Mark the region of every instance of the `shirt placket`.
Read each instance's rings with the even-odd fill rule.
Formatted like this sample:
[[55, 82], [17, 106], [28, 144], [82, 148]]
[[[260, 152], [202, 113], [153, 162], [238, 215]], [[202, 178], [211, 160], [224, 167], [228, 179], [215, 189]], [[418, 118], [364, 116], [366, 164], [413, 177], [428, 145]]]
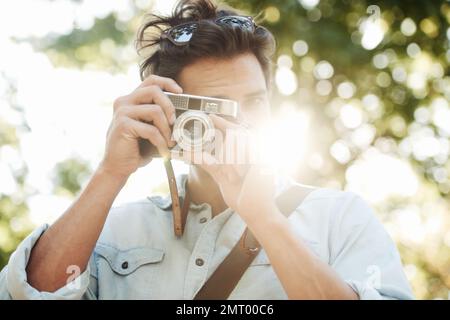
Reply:
[[184, 299], [193, 299], [195, 294], [201, 287], [206, 280], [214, 253], [216, 239], [222, 227], [230, 217], [232, 213], [229, 209], [227, 211], [220, 214], [206, 224], [200, 234], [195, 245], [190, 257], [186, 273], [183, 295]]

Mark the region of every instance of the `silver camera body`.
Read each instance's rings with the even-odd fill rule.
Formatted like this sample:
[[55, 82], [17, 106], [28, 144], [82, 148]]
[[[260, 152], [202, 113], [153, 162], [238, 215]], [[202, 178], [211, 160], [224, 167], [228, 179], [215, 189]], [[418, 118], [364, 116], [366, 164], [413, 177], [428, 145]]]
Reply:
[[[171, 153], [187, 151], [193, 152], [212, 150], [215, 134], [215, 128], [208, 114], [214, 114], [225, 118], [232, 121], [236, 121], [238, 114], [238, 103], [232, 100], [185, 94], [176, 94], [164, 92], [169, 98], [175, 107], [176, 115], [176, 119], [172, 129], [172, 139], [177, 142], [177, 145], [171, 149]], [[158, 156], [156, 148], [151, 148], [150, 143], [145, 140], [140, 140], [140, 150], [142, 155], [148, 154], [150, 148], [151, 156]]]

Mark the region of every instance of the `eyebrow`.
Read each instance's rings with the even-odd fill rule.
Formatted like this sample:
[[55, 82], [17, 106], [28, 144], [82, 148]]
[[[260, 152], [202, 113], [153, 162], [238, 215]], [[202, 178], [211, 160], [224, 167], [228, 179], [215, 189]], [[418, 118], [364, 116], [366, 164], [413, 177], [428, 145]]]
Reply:
[[[263, 89], [262, 89], [260, 90], [259, 90], [249, 93], [244, 96], [244, 99], [248, 99], [249, 98], [263, 95], [267, 94], [267, 90]], [[230, 97], [222, 95], [216, 95], [211, 97], [214, 97], [212, 98], [225, 99], [231, 99]]]

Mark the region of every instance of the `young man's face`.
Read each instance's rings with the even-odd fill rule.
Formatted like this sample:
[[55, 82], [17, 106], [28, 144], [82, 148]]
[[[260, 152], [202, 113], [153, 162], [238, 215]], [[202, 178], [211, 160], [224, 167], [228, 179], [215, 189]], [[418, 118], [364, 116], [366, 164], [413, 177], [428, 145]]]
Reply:
[[240, 112], [239, 119], [251, 126], [257, 126], [266, 120], [270, 115], [270, 109], [268, 97], [268, 90], [262, 69], [256, 57], [252, 53], [243, 54], [227, 60], [210, 58], [200, 60], [184, 68], [177, 79], [185, 94], [190, 94], [229, 99], [237, 101], [240, 107]]

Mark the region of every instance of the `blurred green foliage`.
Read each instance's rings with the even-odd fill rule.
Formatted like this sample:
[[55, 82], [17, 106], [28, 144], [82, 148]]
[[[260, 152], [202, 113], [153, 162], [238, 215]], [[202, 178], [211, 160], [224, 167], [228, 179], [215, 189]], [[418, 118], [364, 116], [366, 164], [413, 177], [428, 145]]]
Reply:
[[85, 161], [81, 159], [71, 158], [56, 164], [55, 168], [55, 172], [53, 180], [55, 194], [68, 194], [72, 196], [76, 195], [81, 188], [84, 181], [88, 178], [91, 171], [89, 164]]
[[[313, 170], [299, 170], [296, 177], [307, 183], [322, 185], [333, 179], [342, 187], [346, 184], [345, 172], [370, 146], [408, 160], [423, 178], [423, 185], [437, 200], [448, 202], [450, 191], [450, 164], [448, 151], [438, 155], [426, 155], [414, 151], [417, 133], [425, 130], [429, 137], [448, 146], [450, 134], [438, 119], [430, 120], [444, 100], [448, 105], [450, 83], [448, 66], [450, 58], [449, 41], [450, 3], [446, 1], [380, 0], [376, 1], [355, 0], [287, 1], [261, 0], [227, 0], [228, 4], [254, 14], [260, 13], [263, 18], [261, 23], [274, 33], [278, 45], [275, 59], [279, 66], [286, 65], [295, 74], [297, 85], [294, 92], [287, 94], [276, 90], [274, 100], [282, 102], [290, 101], [313, 114], [314, 127], [321, 131], [314, 136], [316, 143], [311, 153], [319, 153], [327, 167]], [[46, 53], [55, 66], [96, 69], [119, 73], [138, 62], [137, 54], [130, 54], [136, 32], [145, 13], [151, 10], [151, 6], [139, 6], [130, 1], [135, 16], [125, 23], [113, 13], [96, 21], [90, 29], [84, 30], [77, 28], [67, 35], [50, 34], [42, 38], [16, 39], [32, 43], [35, 49]], [[449, 238], [450, 214], [447, 210], [443, 222], [447, 227], [421, 244], [413, 244], [396, 239], [405, 265], [414, 267], [413, 288], [417, 298], [448, 298], [450, 284], [450, 251], [444, 237]], [[34, 192], [26, 188], [26, 168], [16, 175], [20, 191], [16, 197], [0, 196], [0, 267], [6, 264], [8, 256], [19, 242], [32, 228], [26, 220], [27, 198]], [[56, 165], [53, 179], [55, 193], [76, 194], [89, 174], [89, 165], [78, 159], [69, 159]], [[361, 111], [365, 123], [376, 131], [369, 144], [362, 146], [352, 140], [353, 128], [344, 125], [339, 120], [339, 110], [346, 103]], [[362, 47], [363, 36], [361, 25], [374, 14], [366, 9], [375, 4], [379, 10], [384, 35], [377, 45], [369, 49]], [[420, 207], [422, 199], [394, 199], [376, 209], [385, 224], [393, 223], [395, 210], [414, 200]], [[17, 149], [18, 141], [17, 129], [0, 118], [0, 146], [9, 145]], [[330, 153], [330, 148], [339, 138], [349, 150], [348, 159], [338, 161]], [[319, 63], [332, 67], [332, 76], [322, 76], [317, 69]], [[421, 67], [426, 69], [417, 75], [420, 79], [412, 79], [407, 76]], [[351, 88], [352, 93], [348, 96], [341, 84]], [[318, 2], [314, 7], [307, 4]]]
[[57, 64], [61, 66], [76, 67], [80, 68], [88, 64], [100, 68], [113, 71], [122, 70], [122, 67], [127, 65], [120, 56], [116, 55], [118, 48], [127, 44], [129, 40], [133, 37], [133, 32], [125, 25], [116, 19], [113, 13], [102, 19], [97, 18], [92, 29], [85, 30], [77, 28], [70, 34], [61, 36], [56, 35], [33, 41], [34, 47], [38, 50], [44, 50], [53, 60]]

